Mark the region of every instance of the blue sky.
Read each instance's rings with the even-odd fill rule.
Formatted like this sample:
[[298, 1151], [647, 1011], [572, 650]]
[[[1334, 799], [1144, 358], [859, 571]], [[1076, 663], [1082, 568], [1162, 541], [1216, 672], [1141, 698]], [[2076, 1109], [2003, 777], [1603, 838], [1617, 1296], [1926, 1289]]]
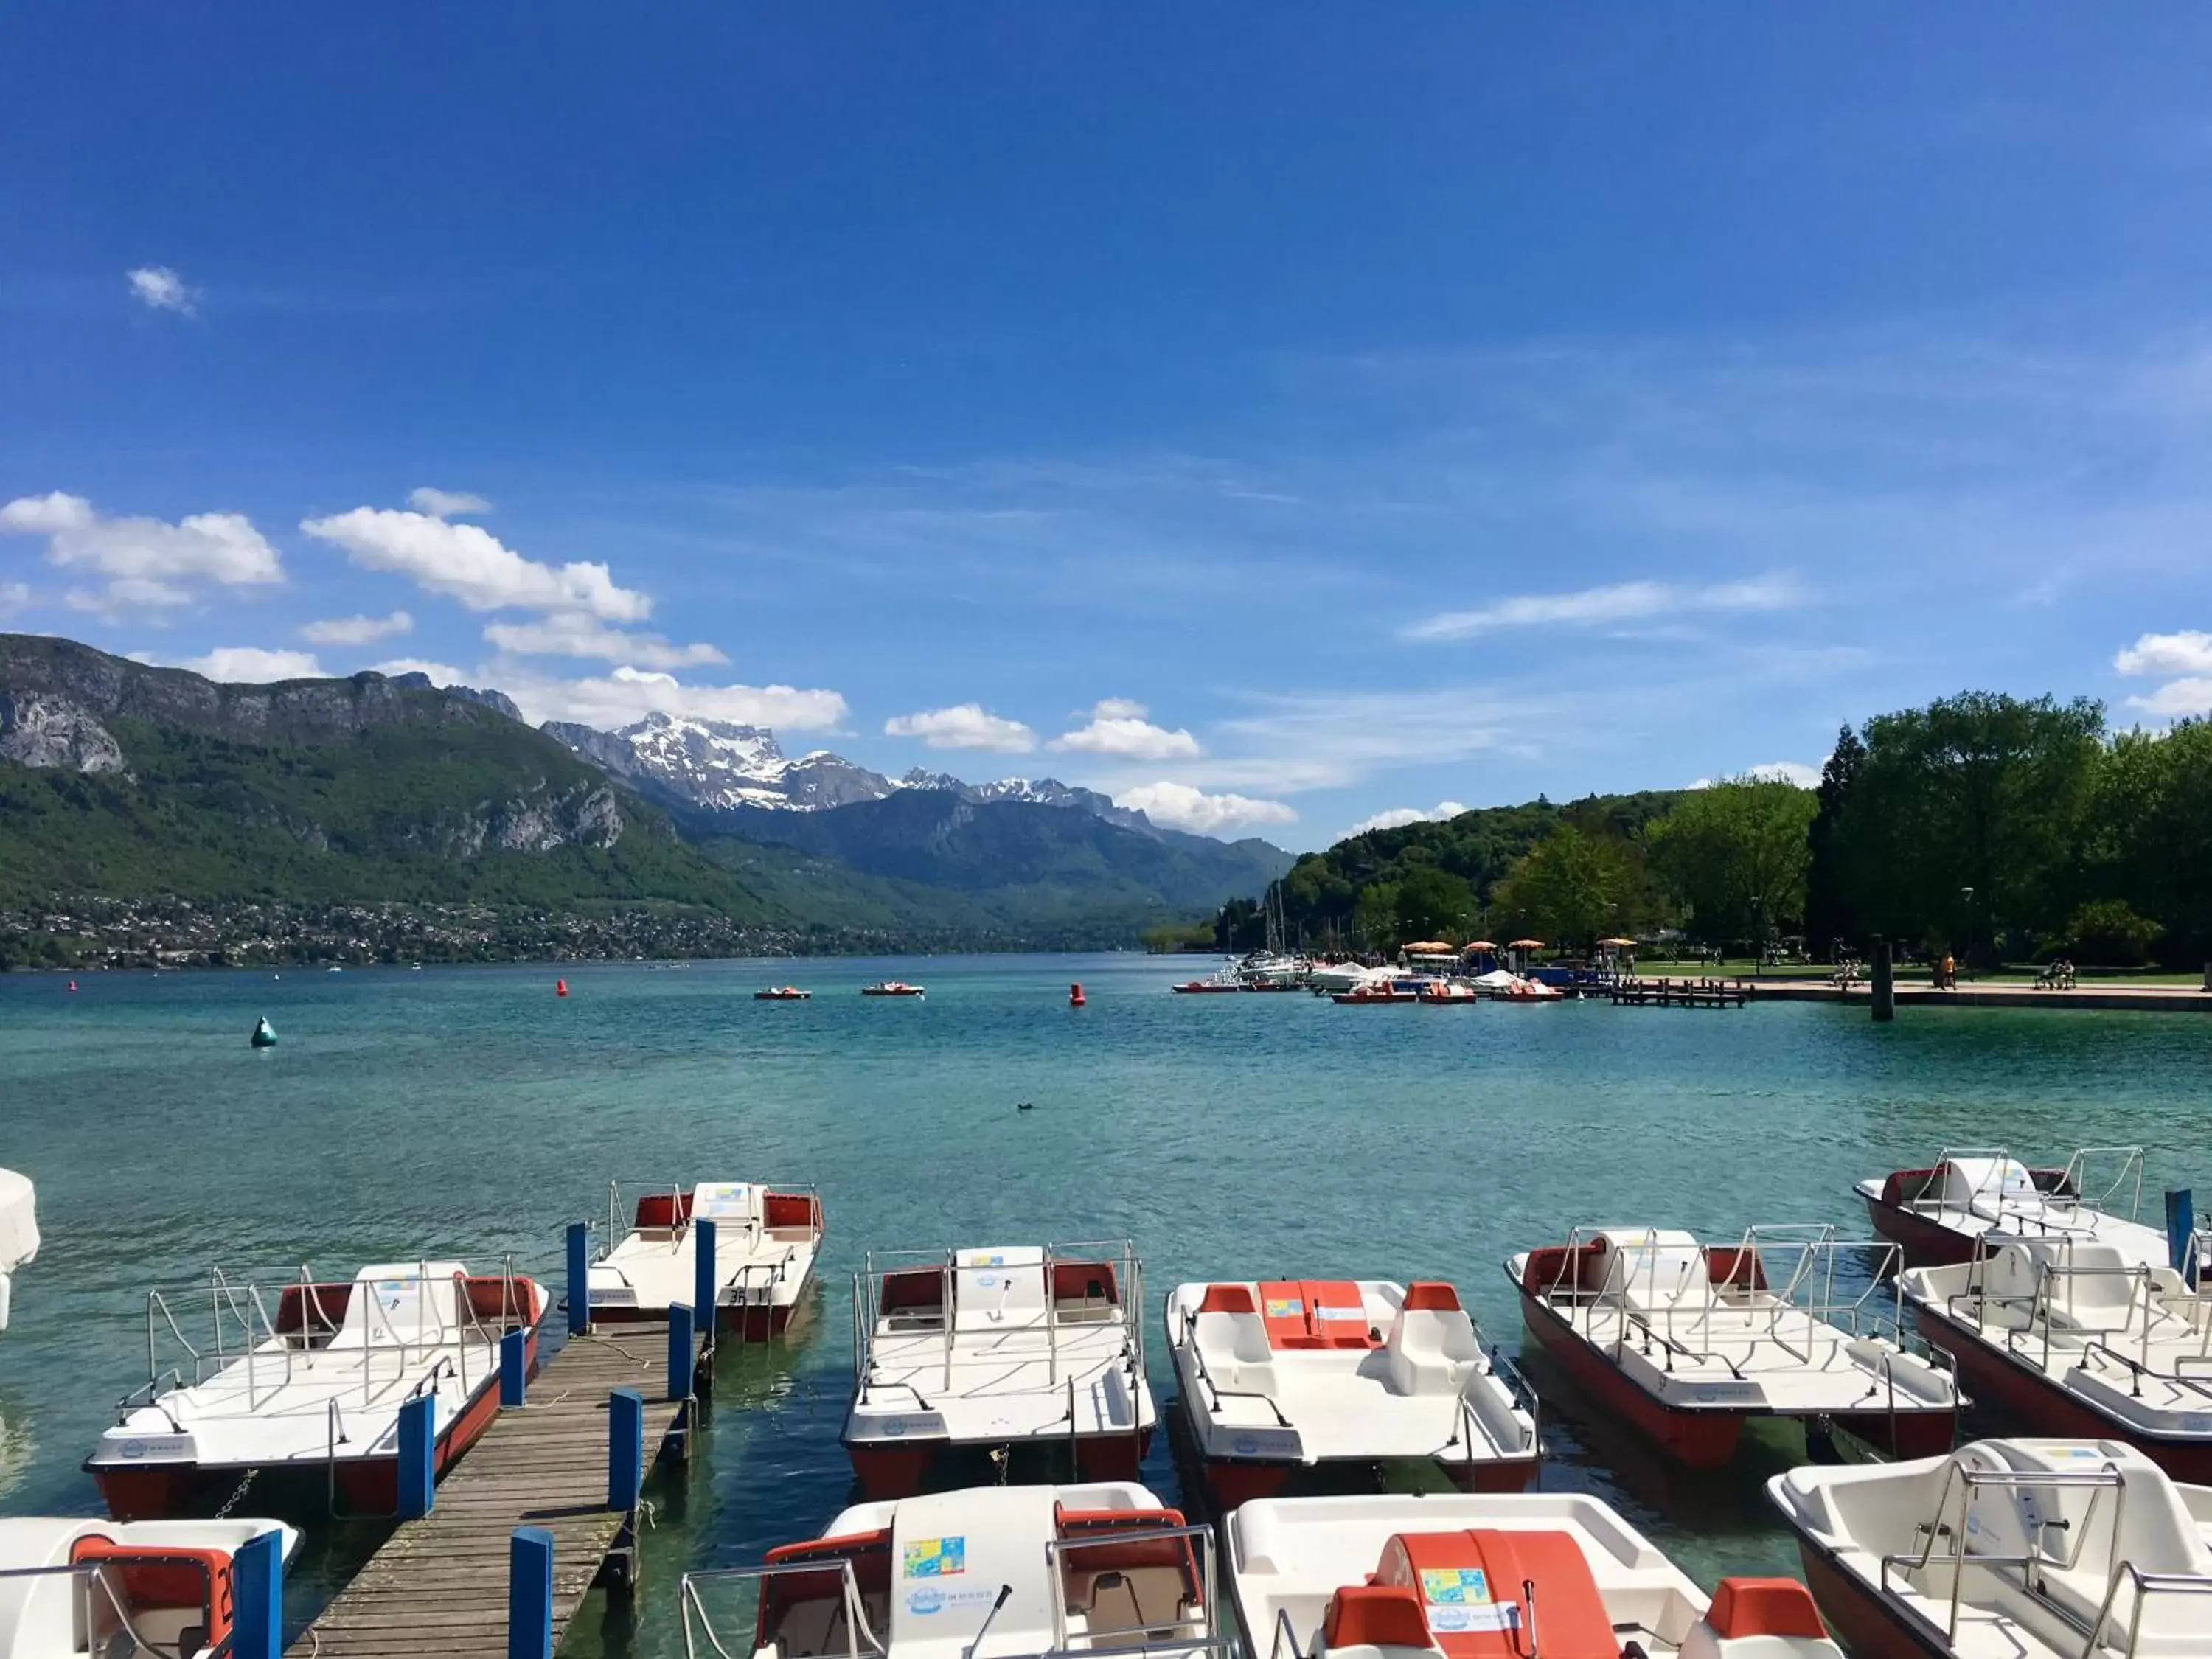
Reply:
[[1822, 759], [1839, 723], [1970, 686], [2104, 697], [2123, 723], [2212, 708], [2212, 15], [2050, 8], [981, 5], [299, 7], [11, 7], [0, 165], [0, 609], [15, 626], [247, 678], [407, 661], [510, 690], [533, 715], [616, 723], [654, 706], [754, 720], [884, 769], [1061, 775], [1139, 801], [1164, 822], [1312, 847], [1376, 814], [1647, 787]]

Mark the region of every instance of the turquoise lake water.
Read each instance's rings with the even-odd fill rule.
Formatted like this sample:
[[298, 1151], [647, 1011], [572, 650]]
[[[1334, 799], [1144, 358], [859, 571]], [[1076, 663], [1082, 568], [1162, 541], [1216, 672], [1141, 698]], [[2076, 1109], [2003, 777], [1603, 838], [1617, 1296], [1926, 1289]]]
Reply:
[[[769, 1178], [816, 1182], [830, 1223], [817, 1316], [791, 1342], [722, 1357], [710, 1420], [683, 1492], [662, 1492], [635, 1610], [588, 1602], [564, 1653], [680, 1654], [675, 1584], [685, 1567], [756, 1563], [770, 1545], [816, 1534], [851, 1498], [838, 1431], [850, 1383], [849, 1278], [866, 1248], [1132, 1237], [1146, 1265], [1152, 1384], [1164, 1401], [1174, 1392], [1157, 1324], [1166, 1289], [1189, 1278], [1449, 1278], [1509, 1354], [1522, 1340], [1501, 1259], [1584, 1224], [1677, 1225], [1731, 1237], [1753, 1222], [1832, 1221], [1863, 1237], [1853, 1180], [1932, 1158], [1944, 1143], [2002, 1143], [2041, 1161], [2094, 1142], [2145, 1146], [2147, 1216], [2164, 1185], [2212, 1185], [2203, 1133], [2212, 1021], [2173, 1015], [1906, 1009], [1886, 1029], [1856, 1009], [1786, 1003], [1728, 1012], [1565, 1006], [1341, 1008], [1306, 996], [1171, 997], [1192, 964], [1113, 955], [639, 966], [119, 975], [0, 975], [0, 1161], [37, 1181], [45, 1249], [17, 1284], [15, 1324], [0, 1340], [0, 1511], [94, 1513], [97, 1498], [80, 1462], [145, 1368], [144, 1291], [233, 1275], [349, 1277], [362, 1261], [452, 1255], [489, 1268], [509, 1252], [559, 1292], [563, 1224], [603, 1212], [609, 1179]], [[1758, 1487], [1796, 1456], [1787, 1438], [1758, 1440], [1724, 1476], [1681, 1476], [1603, 1424], [1547, 1407], [1545, 1486], [1603, 1494], [1701, 1578], [1796, 1565]], [[356, 1523], [319, 1529], [293, 1576], [290, 1611], [305, 1619], [381, 1534]], [[927, 984], [926, 1001], [862, 1000], [858, 986], [888, 973]], [[755, 1004], [750, 990], [788, 979], [816, 989], [807, 1004]], [[1171, 1503], [1179, 1490], [1163, 1434], [1146, 1477]], [[264, 1012], [283, 1039], [264, 1054], [246, 1042]], [[1070, 980], [1085, 983], [1088, 1007], [1065, 1006]]]

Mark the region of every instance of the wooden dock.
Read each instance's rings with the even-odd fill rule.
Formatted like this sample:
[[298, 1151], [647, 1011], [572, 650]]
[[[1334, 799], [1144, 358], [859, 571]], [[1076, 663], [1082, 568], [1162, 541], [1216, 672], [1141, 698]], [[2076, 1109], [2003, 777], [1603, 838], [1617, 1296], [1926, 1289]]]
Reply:
[[1715, 978], [1680, 979], [1635, 977], [1617, 979], [1611, 987], [1611, 1000], [1615, 1006], [1705, 1007], [1743, 1007], [1752, 992], [1745, 981]]
[[509, 1550], [512, 1534], [519, 1527], [544, 1528], [554, 1538], [552, 1615], [554, 1645], [611, 1559], [621, 1574], [635, 1545], [632, 1515], [609, 1508], [609, 1396], [617, 1389], [642, 1395], [647, 1468], [659, 1455], [680, 1455], [689, 1440], [690, 1407], [669, 1398], [670, 1335], [665, 1323], [602, 1328], [570, 1340], [530, 1382], [523, 1407], [505, 1410], [438, 1486], [429, 1516], [403, 1523], [287, 1651], [289, 1659], [505, 1659], [508, 1650]]

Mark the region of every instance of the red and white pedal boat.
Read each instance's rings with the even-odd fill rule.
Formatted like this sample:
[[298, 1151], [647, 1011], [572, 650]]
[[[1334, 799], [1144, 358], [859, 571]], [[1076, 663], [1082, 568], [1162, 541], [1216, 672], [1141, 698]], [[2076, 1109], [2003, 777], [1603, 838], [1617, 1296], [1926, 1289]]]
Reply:
[[1694, 1468], [1717, 1468], [1732, 1459], [1746, 1424], [1754, 1417], [1829, 1423], [1885, 1451], [1914, 1456], [1951, 1444], [1959, 1399], [1954, 1381], [1894, 1340], [1902, 1310], [1898, 1288], [1876, 1282], [1855, 1297], [1837, 1289], [1838, 1278], [1875, 1247], [1837, 1239], [1829, 1227], [1759, 1227], [1726, 1245], [1706, 1245], [1688, 1232], [1645, 1229], [1577, 1229], [1566, 1243], [1510, 1257], [1506, 1270], [1520, 1295], [1526, 1326], [1589, 1396], [1623, 1418], [1671, 1455]]
[[2212, 1489], [2175, 1483], [2132, 1447], [2106, 1440], [1990, 1439], [1936, 1457], [1897, 1464], [1801, 1468], [1768, 1481], [1768, 1496], [1797, 1536], [1804, 1568], [1820, 1609], [1858, 1659], [2121, 1659], [2212, 1656]]
[[[811, 1284], [825, 1229], [822, 1202], [811, 1186], [771, 1187], [759, 1182], [701, 1182], [690, 1188], [645, 1193], [634, 1202], [630, 1231], [589, 1265], [587, 1280], [592, 1322], [615, 1324], [665, 1321], [672, 1304], [693, 1304], [698, 1293], [696, 1218], [715, 1223], [716, 1326], [753, 1341], [780, 1334], [787, 1328]], [[610, 1187], [608, 1237], [619, 1226], [623, 1187], [617, 1182]]]
[[[1147, 1659], [1227, 1659], [1236, 1643], [1219, 1624], [1212, 1574], [1212, 1537], [1138, 1484], [1116, 1482], [1048, 1486], [1001, 1486], [860, 1504], [840, 1513], [822, 1538], [770, 1550], [764, 1567], [686, 1574], [681, 1588], [687, 1650], [775, 1659], [861, 1656], [870, 1659], [971, 1659], [975, 1656], [1110, 1652]], [[739, 1611], [747, 1586], [758, 1586], [749, 1649], [738, 1628], [717, 1628], [717, 1613]]]
[[909, 998], [921, 998], [926, 996], [926, 988], [899, 980], [884, 980], [861, 988], [860, 994], [865, 997]]
[[1218, 1510], [1281, 1492], [1298, 1472], [1324, 1464], [1369, 1466], [1411, 1459], [1435, 1465], [1464, 1490], [1521, 1491], [1536, 1474], [1539, 1431], [1516, 1373], [1489, 1353], [1449, 1284], [1306, 1280], [1183, 1284], [1169, 1296], [1164, 1316], [1182, 1408]]
[[1991, 1240], [1992, 1252], [1968, 1263], [1911, 1270], [1901, 1275], [1901, 1289], [1927, 1341], [1954, 1357], [1961, 1382], [1977, 1401], [2037, 1433], [2127, 1442], [2138, 1447], [2176, 1480], [2212, 1485], [2212, 1288], [2191, 1291], [2173, 1268], [2138, 1264], [2118, 1245], [2040, 1238]]
[[842, 1437], [864, 1490], [872, 1497], [904, 1496], [919, 1489], [933, 1460], [963, 1451], [1006, 1460], [1036, 1452], [1065, 1473], [1071, 1450], [1080, 1478], [1133, 1479], [1157, 1422], [1134, 1309], [1142, 1307], [1141, 1267], [1129, 1243], [870, 1253], [855, 1283], [855, 1392]]
[[2139, 1221], [2142, 1185], [2142, 1152], [2139, 1146], [2081, 1148], [2063, 1168], [2031, 1168], [1997, 1147], [1946, 1148], [1931, 1165], [1861, 1181], [1856, 1187], [1877, 1234], [1901, 1246], [1905, 1267], [1941, 1266], [1970, 1261], [1994, 1235], [2069, 1239], [2111, 1244], [2132, 1261], [2157, 1267], [2170, 1261], [2164, 1230]]
[[1264, 1498], [1242, 1505], [1225, 1519], [1224, 1561], [1249, 1659], [1400, 1659], [1426, 1654], [1459, 1659], [1841, 1659], [1803, 1585], [1790, 1578], [1725, 1578], [1712, 1599], [1604, 1502], [1582, 1494], [1448, 1494]]
[[250, 1540], [267, 1532], [277, 1534], [279, 1554], [288, 1559], [298, 1547], [300, 1534], [273, 1520], [247, 1519], [120, 1522], [76, 1518], [13, 1517], [0, 1519], [0, 1659], [216, 1659], [229, 1653], [234, 1611], [233, 1557]]
[[433, 1398], [434, 1474], [442, 1474], [487, 1428], [499, 1409], [500, 1340], [509, 1329], [526, 1331], [526, 1364], [532, 1368], [545, 1296], [535, 1280], [512, 1273], [476, 1277], [457, 1261], [366, 1266], [351, 1282], [313, 1283], [307, 1276], [278, 1290], [273, 1317], [259, 1287], [217, 1277], [209, 1289], [212, 1337], [205, 1352], [188, 1342], [161, 1291], [148, 1296], [149, 1364], [159, 1364], [163, 1336], [179, 1346], [183, 1358], [125, 1398], [86, 1464], [113, 1516], [126, 1521], [183, 1515], [224, 1503], [249, 1475], [297, 1478], [345, 1514], [389, 1514], [397, 1505], [398, 1414], [404, 1401], [425, 1393]]

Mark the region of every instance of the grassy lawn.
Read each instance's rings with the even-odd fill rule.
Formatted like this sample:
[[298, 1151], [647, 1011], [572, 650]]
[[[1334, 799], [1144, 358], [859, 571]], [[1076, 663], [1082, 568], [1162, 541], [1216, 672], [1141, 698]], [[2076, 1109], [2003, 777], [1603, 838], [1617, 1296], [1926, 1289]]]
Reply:
[[[1758, 977], [1759, 972], [1750, 958], [1731, 958], [1713, 965], [1687, 960], [1673, 963], [1638, 954], [1636, 972], [1644, 977]], [[2081, 973], [2077, 986], [2175, 985], [2197, 988], [2203, 983], [2201, 971], [2179, 973], [2145, 970], [2138, 972]], [[1961, 987], [1973, 983], [2033, 983], [2039, 970], [2033, 968], [2008, 968], [2001, 970], [1975, 971], [1961, 969], [1959, 975]], [[1797, 979], [1828, 979], [1834, 970], [1826, 963], [1773, 965], [1764, 969], [1765, 976]], [[1928, 966], [1917, 963], [1899, 967], [1895, 981], [1900, 984], [1925, 983], [1930, 976]]]

